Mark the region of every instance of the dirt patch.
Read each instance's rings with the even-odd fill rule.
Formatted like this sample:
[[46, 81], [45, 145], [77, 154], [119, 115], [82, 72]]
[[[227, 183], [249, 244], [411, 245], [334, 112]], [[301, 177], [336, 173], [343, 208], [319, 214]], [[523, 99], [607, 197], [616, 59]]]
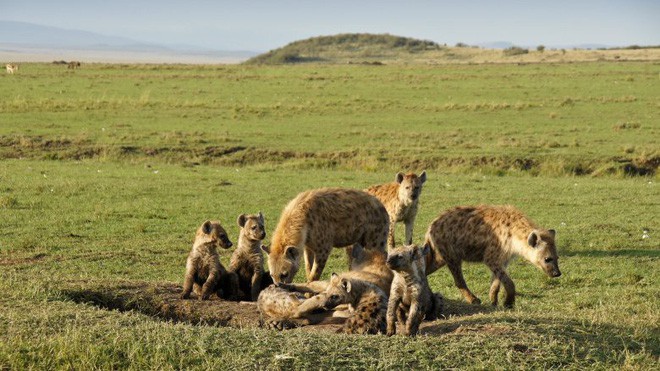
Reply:
[[[186, 323], [239, 328], [252, 328], [260, 326], [260, 318], [255, 302], [235, 302], [222, 300], [214, 296], [210, 300], [202, 301], [195, 299], [184, 300], [180, 298], [182, 287], [174, 283], [157, 283], [134, 281], [109, 282], [105, 281], [85, 282], [71, 281], [65, 283], [63, 288], [59, 290], [63, 296], [72, 301], [96, 306], [108, 310], [129, 311], [137, 311], [163, 320]], [[444, 317], [464, 316], [493, 311], [490, 307], [470, 305], [462, 302], [452, 301], [445, 301]], [[449, 324], [444, 318], [435, 321], [422, 323], [420, 333], [431, 335], [440, 335], [459, 331], [467, 331], [457, 324]], [[301, 327], [292, 331], [337, 332], [341, 327], [341, 321], [328, 321], [317, 325]], [[471, 331], [484, 331], [488, 332], [493, 329], [476, 327]]]
[[47, 254], [43, 253], [40, 253], [33, 256], [25, 258], [0, 258], [0, 266], [22, 265], [23, 264], [34, 264], [47, 257]]

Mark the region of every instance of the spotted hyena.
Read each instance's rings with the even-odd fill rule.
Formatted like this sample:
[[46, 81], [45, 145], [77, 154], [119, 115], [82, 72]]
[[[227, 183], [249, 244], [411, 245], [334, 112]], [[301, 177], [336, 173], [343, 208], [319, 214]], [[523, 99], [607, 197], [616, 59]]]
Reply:
[[555, 244], [555, 231], [541, 228], [516, 208], [512, 206], [498, 206], [483, 205], [479, 206], [462, 206], [446, 211], [433, 221], [426, 234], [426, 242], [432, 249], [432, 253], [427, 260], [427, 275], [446, 264], [453, 275], [456, 285], [469, 303], [481, 303], [466, 286], [461, 267], [463, 261], [476, 262], [484, 262], [492, 272], [490, 292], [489, 296], [493, 305], [497, 305], [500, 285], [504, 286], [506, 293], [504, 306], [512, 307], [515, 300], [515, 285], [506, 272], [507, 265], [514, 256], [519, 255], [539, 268], [551, 277], [558, 277], [562, 274], [559, 269], [557, 252]]
[[390, 227], [387, 244], [389, 250], [395, 247], [395, 223], [403, 221], [405, 225], [405, 244], [412, 244], [413, 227], [418, 209], [419, 201], [419, 197], [422, 191], [422, 187], [426, 180], [426, 172], [424, 171], [418, 176], [413, 173], [404, 174], [402, 173], [397, 173], [394, 182], [369, 187], [366, 191], [379, 199], [385, 207], [390, 217]]
[[81, 62], [77, 61], [71, 61], [70, 63], [69, 61], [67, 68], [69, 69], [73, 69], [80, 68], [81, 66]]
[[215, 221], [206, 221], [197, 229], [195, 240], [191, 251], [187, 259], [182, 298], [187, 300], [194, 289], [200, 300], [205, 300], [209, 298], [211, 294], [216, 293], [219, 297], [228, 298], [233, 298], [236, 293], [238, 283], [236, 275], [232, 273], [228, 273], [220, 262], [219, 256], [217, 248], [227, 249], [231, 247], [232, 243], [227, 236], [226, 232], [219, 222]]
[[386, 328], [387, 300], [387, 295], [383, 290], [373, 283], [359, 279], [351, 278], [350, 272], [339, 275], [333, 272], [328, 286], [326, 290], [317, 296], [320, 303], [313, 303], [326, 308], [331, 309], [343, 304], [349, 304], [352, 314], [348, 317], [340, 332], [352, 334], [373, 334], [384, 333]]
[[325, 300], [325, 296], [322, 294], [311, 296], [303, 292], [295, 290], [292, 286], [286, 285], [277, 285], [273, 284], [261, 291], [257, 300], [257, 306], [260, 316], [260, 322], [262, 327], [281, 330], [320, 323], [333, 316], [333, 313], [327, 310], [324, 305]]
[[269, 275], [264, 273], [264, 260], [262, 250], [262, 241], [266, 236], [264, 215], [260, 212], [257, 214], [242, 214], [237, 218], [237, 223], [240, 228], [237, 249], [233, 252], [228, 270], [237, 274], [239, 282], [239, 287], [242, 294], [241, 299], [245, 300], [256, 301], [261, 290], [272, 283]]
[[299, 269], [301, 254], [304, 256], [307, 281], [318, 280], [324, 268], [332, 248], [347, 246], [358, 243], [368, 249], [385, 251], [389, 222], [387, 211], [378, 199], [364, 191], [339, 188], [325, 188], [302, 192], [290, 202], [283, 211], [269, 247], [264, 250], [268, 253], [268, 266], [274, 282], [291, 282]]
[[425, 269], [426, 264], [425, 258], [430, 252], [430, 246], [419, 247], [415, 245], [408, 245], [391, 250], [388, 256], [387, 265], [395, 272], [390, 292], [387, 313], [387, 336], [396, 334], [396, 322], [405, 323], [405, 335], [415, 336], [423, 319], [434, 320], [440, 315], [443, 305], [443, 300], [440, 295], [432, 293], [427, 280]]

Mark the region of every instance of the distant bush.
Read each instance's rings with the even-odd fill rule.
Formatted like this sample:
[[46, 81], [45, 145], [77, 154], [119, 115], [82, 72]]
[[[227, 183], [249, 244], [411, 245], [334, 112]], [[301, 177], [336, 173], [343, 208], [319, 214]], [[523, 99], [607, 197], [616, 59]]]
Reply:
[[537, 46], [536, 50], [541, 53], [543, 53], [545, 49], [545, 46], [544, 45], [541, 45]]
[[456, 43], [455, 47], [460, 48], [465, 48], [469, 47], [469, 45], [462, 42], [457, 42], [459, 43]]
[[528, 50], [520, 47], [514, 46], [508, 48], [503, 50], [503, 54], [506, 56], [513, 56], [517, 55], [528, 54], [529, 52]]

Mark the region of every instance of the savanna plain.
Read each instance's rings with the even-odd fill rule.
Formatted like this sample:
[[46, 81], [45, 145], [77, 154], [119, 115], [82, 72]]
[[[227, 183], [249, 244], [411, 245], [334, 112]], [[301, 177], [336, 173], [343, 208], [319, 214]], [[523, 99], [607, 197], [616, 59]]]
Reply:
[[[232, 66], [83, 64], [77, 71], [53, 64], [22, 64], [18, 73], [0, 77], [0, 369], [520, 369], [657, 369], [660, 355], [660, 195], [657, 171], [660, 160], [660, 64], [656, 62], [591, 62], [551, 64], [411, 65], [356, 65]], [[220, 219], [235, 244], [238, 214], [264, 212], [269, 241], [283, 206], [302, 190], [328, 186], [361, 188], [394, 180], [397, 171], [428, 171], [414, 231], [414, 242], [421, 243], [428, 225], [442, 211], [459, 204], [514, 204], [543, 227], [556, 229], [562, 277], [552, 280], [522, 259], [508, 266], [519, 293], [513, 310], [487, 305], [490, 272], [482, 264], [464, 264], [467, 283], [484, 304], [465, 304], [446, 267], [429, 276], [430, 286], [446, 298], [446, 317], [425, 325], [417, 338], [347, 335], [300, 329], [278, 332], [251, 326], [224, 326], [209, 320], [189, 321], [183, 312], [164, 317], [150, 307], [164, 287], [180, 287], [195, 229], [206, 219]], [[321, 278], [346, 270], [344, 251], [336, 248]], [[108, 303], [134, 287], [136, 291], [119, 306]], [[216, 305], [187, 300], [185, 308]], [[232, 250], [220, 252], [226, 267]], [[397, 241], [402, 242], [403, 227], [397, 224]]]

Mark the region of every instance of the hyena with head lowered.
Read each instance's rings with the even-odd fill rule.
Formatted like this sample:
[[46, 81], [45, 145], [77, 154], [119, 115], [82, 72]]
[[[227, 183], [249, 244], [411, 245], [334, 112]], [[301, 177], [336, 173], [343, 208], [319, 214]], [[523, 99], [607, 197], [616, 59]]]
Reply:
[[337, 188], [323, 188], [300, 193], [284, 208], [269, 247], [264, 248], [268, 255], [268, 266], [274, 282], [290, 283], [299, 269], [301, 255], [304, 255], [307, 281], [318, 281], [333, 247], [343, 247], [358, 243], [368, 249], [385, 251], [389, 222], [387, 211], [378, 199], [361, 190]]
[[390, 218], [390, 226], [387, 244], [389, 250], [395, 247], [395, 223], [403, 221], [405, 225], [405, 244], [412, 244], [412, 236], [414, 223], [418, 209], [419, 201], [419, 197], [422, 191], [422, 187], [426, 180], [426, 172], [424, 171], [418, 176], [413, 173], [404, 174], [402, 173], [396, 173], [395, 182], [372, 186], [365, 190], [367, 192], [373, 195], [381, 201], [385, 207]]
[[441, 295], [432, 293], [427, 280], [425, 269], [426, 263], [425, 259], [430, 252], [430, 246], [419, 247], [415, 245], [409, 245], [391, 250], [387, 259], [387, 265], [395, 272], [390, 292], [387, 313], [387, 336], [396, 334], [396, 320], [405, 324], [405, 335], [415, 336], [423, 319], [434, 320], [439, 317], [443, 308], [443, 299]]
[[[335, 303], [329, 304], [327, 289], [331, 286], [331, 281], [313, 281], [305, 284], [289, 284], [281, 283], [277, 285], [272, 285], [260, 293], [258, 300], [258, 307], [264, 324], [268, 327], [280, 329], [318, 323], [324, 319], [332, 316], [329, 306], [339, 305]], [[343, 278], [366, 282], [379, 288], [385, 293], [389, 292], [393, 274], [386, 264], [387, 255], [384, 251], [364, 249], [361, 245], [355, 244], [349, 248], [352, 258], [351, 271], [342, 274]]]
[[240, 228], [237, 249], [233, 252], [228, 270], [237, 274], [239, 283], [239, 287], [243, 295], [240, 299], [247, 300], [256, 301], [261, 290], [272, 283], [270, 276], [264, 273], [264, 260], [262, 252], [262, 240], [266, 237], [264, 215], [260, 212], [257, 214], [242, 214], [237, 218], [237, 223]]
[[463, 261], [474, 262], [484, 262], [492, 272], [489, 296], [493, 305], [497, 305], [500, 285], [504, 286], [506, 293], [504, 306], [512, 307], [515, 301], [515, 285], [506, 272], [506, 268], [510, 260], [518, 254], [551, 277], [558, 277], [562, 274], [559, 269], [554, 230], [540, 228], [519, 210], [512, 206], [501, 206], [482, 205], [478, 206], [462, 206], [446, 211], [433, 221], [426, 234], [426, 242], [432, 249], [432, 253], [427, 260], [427, 275], [446, 264], [453, 276], [456, 285], [469, 303], [481, 303], [466, 286], [461, 267]]
[[231, 247], [232, 243], [227, 236], [226, 232], [219, 222], [215, 221], [206, 221], [197, 229], [195, 240], [191, 251], [187, 259], [182, 298], [187, 300], [194, 289], [200, 300], [205, 300], [209, 298], [211, 294], [216, 293], [220, 297], [233, 299], [236, 293], [238, 283], [236, 275], [233, 273], [227, 272], [220, 262], [217, 248], [227, 249]]

